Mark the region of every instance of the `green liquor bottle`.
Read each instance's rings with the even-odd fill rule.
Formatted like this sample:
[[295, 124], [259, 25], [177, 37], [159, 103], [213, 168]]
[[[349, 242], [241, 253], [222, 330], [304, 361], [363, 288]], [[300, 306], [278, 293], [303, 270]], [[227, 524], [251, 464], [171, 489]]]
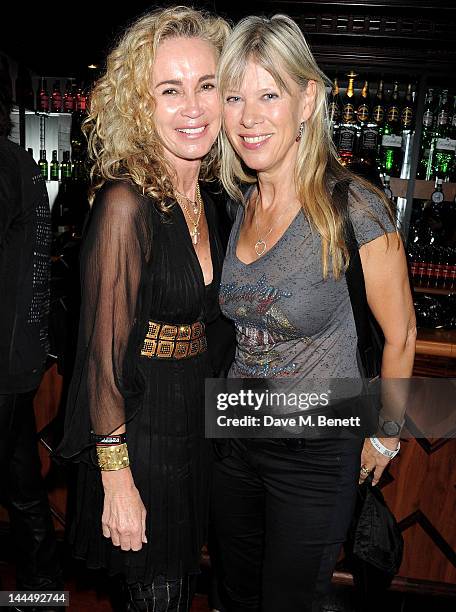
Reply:
[[386, 120], [383, 130], [381, 143], [380, 158], [380, 163], [381, 169], [385, 175], [396, 177], [400, 175], [402, 158], [402, 138], [400, 134], [399, 86], [398, 82], [395, 82], [392, 95], [389, 103], [387, 107]]
[[444, 89], [441, 93], [437, 115], [437, 122], [433, 142], [433, 164], [434, 178], [442, 179], [442, 181], [449, 181], [455, 155], [456, 142], [450, 137], [451, 131], [451, 111], [449, 105], [448, 89]]
[[46, 150], [40, 150], [40, 158], [38, 164], [40, 171], [41, 174], [47, 182], [48, 178], [49, 179], [48, 167], [48, 163], [46, 159]]
[[431, 87], [426, 93], [424, 109], [422, 121], [422, 130], [420, 154], [417, 171], [417, 178], [425, 180], [429, 180], [432, 174], [432, 163], [431, 146], [433, 137], [434, 115], [435, 111], [434, 96], [434, 91]]
[[52, 158], [50, 166], [50, 180], [53, 181], [58, 181], [59, 179], [59, 172], [60, 166], [57, 155], [57, 150], [53, 150], [52, 153]]
[[70, 151], [63, 151], [63, 158], [61, 166], [61, 178], [62, 182], [67, 182], [71, 180], [72, 176], [72, 164], [70, 160]]

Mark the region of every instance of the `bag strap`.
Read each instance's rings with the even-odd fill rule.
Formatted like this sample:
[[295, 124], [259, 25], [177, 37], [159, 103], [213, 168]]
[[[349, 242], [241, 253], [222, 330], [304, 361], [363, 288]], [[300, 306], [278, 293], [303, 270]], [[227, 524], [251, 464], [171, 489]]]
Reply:
[[349, 294], [358, 338], [358, 353], [364, 372], [364, 377], [373, 378], [380, 374], [381, 361], [382, 333], [370, 310], [367, 299], [364, 276], [359, 251], [359, 247], [349, 213], [348, 195], [349, 191], [349, 180], [337, 182], [333, 190], [333, 196], [338, 197], [344, 215], [344, 234], [350, 257], [350, 262], [345, 274]]

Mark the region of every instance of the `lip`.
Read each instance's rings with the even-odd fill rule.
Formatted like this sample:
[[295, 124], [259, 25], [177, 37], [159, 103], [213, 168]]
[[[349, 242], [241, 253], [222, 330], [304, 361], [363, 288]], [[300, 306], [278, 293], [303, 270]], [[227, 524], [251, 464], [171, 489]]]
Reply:
[[[249, 150], [255, 150], [265, 145], [270, 139], [272, 135], [270, 132], [265, 134], [239, 134], [240, 139], [243, 147]], [[244, 138], [261, 138], [262, 140], [255, 142], [247, 142]]]
[[[198, 139], [205, 135], [209, 124], [204, 124], [197, 126], [184, 126], [180, 127], [175, 130], [179, 135], [179, 136], [185, 140], [193, 140]], [[188, 133], [190, 132], [185, 132], [181, 130], [201, 130]]]

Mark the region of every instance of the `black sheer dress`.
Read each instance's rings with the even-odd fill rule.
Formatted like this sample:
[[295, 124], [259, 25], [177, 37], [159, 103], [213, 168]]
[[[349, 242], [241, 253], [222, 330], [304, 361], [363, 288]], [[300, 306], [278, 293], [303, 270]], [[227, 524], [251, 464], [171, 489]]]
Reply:
[[[216, 225], [216, 211], [210, 198], [203, 193], [211, 247], [214, 281], [206, 286], [182, 211], [176, 204], [167, 218], [150, 201], [125, 181], [105, 185], [94, 203], [82, 250], [82, 303], [77, 358], [68, 400], [64, 439], [58, 450], [58, 455], [80, 459], [76, 515], [70, 533], [75, 555], [86, 560], [89, 567], [107, 567], [110, 573], [123, 572], [129, 582], [138, 581], [148, 585], [157, 574], [172, 579], [199, 572], [201, 546], [205, 542], [207, 516], [209, 441], [204, 439], [204, 378], [213, 375], [211, 337], [208, 333], [209, 351], [182, 360], [149, 358], [139, 355], [149, 320], [171, 323], [215, 322], [219, 316], [218, 295], [223, 253]], [[112, 432], [125, 421], [132, 474], [147, 511], [146, 533], [148, 541], [139, 552], [123, 552], [102, 535], [101, 523], [103, 492], [100, 474], [90, 443], [90, 429], [103, 434]]]

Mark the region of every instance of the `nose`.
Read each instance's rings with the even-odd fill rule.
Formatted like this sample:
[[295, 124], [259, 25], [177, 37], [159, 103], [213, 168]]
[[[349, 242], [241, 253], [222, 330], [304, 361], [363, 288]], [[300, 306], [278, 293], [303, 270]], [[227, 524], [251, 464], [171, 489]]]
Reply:
[[188, 95], [185, 99], [185, 103], [182, 110], [182, 114], [187, 117], [192, 118], [197, 118], [202, 115], [204, 111], [201, 105], [200, 101], [198, 96], [194, 93]]
[[245, 101], [241, 118], [241, 122], [244, 127], [248, 128], [252, 128], [256, 125], [262, 122], [261, 114], [258, 111], [257, 106], [253, 103]]

